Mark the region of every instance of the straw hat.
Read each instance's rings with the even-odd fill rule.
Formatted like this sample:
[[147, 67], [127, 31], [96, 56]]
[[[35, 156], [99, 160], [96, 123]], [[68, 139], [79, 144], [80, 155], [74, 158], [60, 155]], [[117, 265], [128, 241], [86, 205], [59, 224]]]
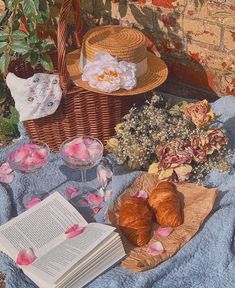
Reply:
[[[90, 30], [84, 37], [81, 52], [77, 50], [71, 53], [67, 54], [66, 59], [67, 67], [73, 82], [78, 86], [90, 91], [98, 93], [119, 96], [134, 95], [150, 91], [163, 83], [167, 79], [168, 71], [166, 64], [158, 57], [154, 54], [147, 51], [146, 42], [146, 38], [143, 33], [135, 29], [121, 26], [107, 25], [109, 26], [101, 26]], [[84, 72], [84, 68], [87, 63], [94, 63], [97, 52], [106, 52], [115, 57], [120, 61], [126, 61], [129, 63], [135, 63], [136, 71], [136, 86], [130, 90], [122, 89], [111, 92], [104, 92], [90, 86], [88, 81], [82, 81], [82, 75]], [[94, 66], [95, 69], [98, 66]]]

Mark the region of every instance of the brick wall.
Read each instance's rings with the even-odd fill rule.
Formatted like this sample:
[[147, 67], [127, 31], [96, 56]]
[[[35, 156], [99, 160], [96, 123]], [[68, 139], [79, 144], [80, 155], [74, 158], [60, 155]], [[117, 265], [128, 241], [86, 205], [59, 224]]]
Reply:
[[117, 24], [120, 19], [125, 19], [141, 30], [155, 43], [158, 52], [166, 62], [169, 68], [169, 76], [167, 81], [158, 89], [162, 91], [180, 96], [189, 97], [214, 99], [219, 96], [230, 94], [235, 95], [235, 0], [139, 0], [135, 1], [117, 0], [83, 0], [82, 3], [84, 15], [88, 26], [113, 23]]

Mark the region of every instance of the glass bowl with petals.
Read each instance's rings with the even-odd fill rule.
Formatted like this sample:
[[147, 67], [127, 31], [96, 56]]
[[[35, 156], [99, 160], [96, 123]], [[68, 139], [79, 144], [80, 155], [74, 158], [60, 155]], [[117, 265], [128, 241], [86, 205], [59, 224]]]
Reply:
[[12, 170], [21, 174], [25, 174], [21, 179], [24, 188], [21, 194], [16, 199], [22, 197], [24, 205], [27, 206], [27, 202], [30, 198], [36, 197], [41, 200], [46, 197], [48, 193], [44, 191], [38, 190], [33, 191], [29, 191], [29, 187], [30, 185], [28, 177], [30, 177], [30, 174], [34, 173], [45, 166], [48, 162], [49, 154], [50, 154], [50, 150], [47, 144], [43, 142], [39, 141], [30, 141], [20, 145], [16, 144], [8, 153], [7, 160]]
[[99, 163], [103, 156], [103, 152], [104, 148], [102, 142], [96, 138], [89, 136], [77, 136], [68, 139], [63, 142], [60, 148], [60, 154], [62, 159], [66, 165], [71, 168], [80, 170], [81, 174], [81, 182], [79, 183], [78, 190], [81, 197], [77, 197], [75, 206], [83, 206], [78, 203], [82, 203], [81, 199], [87, 199], [88, 194], [96, 194], [98, 193], [97, 189], [91, 186], [87, 185], [86, 171], [94, 167]]

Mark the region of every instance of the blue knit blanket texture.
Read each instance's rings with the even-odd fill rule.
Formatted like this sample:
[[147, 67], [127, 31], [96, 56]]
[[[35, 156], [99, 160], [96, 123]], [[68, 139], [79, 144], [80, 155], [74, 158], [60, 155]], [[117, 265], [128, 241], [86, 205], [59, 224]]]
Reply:
[[[109, 269], [86, 286], [92, 288], [188, 288], [235, 288], [235, 174], [233, 169], [230, 173], [221, 173], [217, 171], [211, 171], [205, 178], [204, 184], [211, 187], [218, 187], [219, 193], [212, 212], [203, 224], [199, 232], [182, 248], [171, 258], [154, 268], [145, 272], [134, 273], [117, 266]], [[13, 217], [17, 216], [25, 210], [21, 197], [26, 186], [30, 198], [35, 191], [39, 189], [50, 193], [56, 190], [63, 195], [66, 188], [77, 185], [80, 179], [79, 171], [70, 169], [65, 166], [58, 154], [51, 153], [49, 162], [45, 167], [34, 173], [26, 176], [16, 172], [14, 182], [7, 184], [0, 183], [0, 224], [4, 224]], [[218, 117], [217, 123], [226, 130], [230, 140], [230, 147], [235, 150], [235, 97], [225, 96], [211, 104]], [[124, 166], [114, 165], [114, 175], [111, 183], [113, 192], [111, 198], [106, 202], [94, 219], [99, 222], [103, 222], [106, 209], [124, 189], [130, 185], [140, 172], [131, 170]], [[6, 274], [6, 288], [33, 288], [37, 287], [7, 255], [0, 253], [0, 271]], [[86, 176], [92, 185], [98, 185], [94, 168]], [[0, 164], [6, 161], [7, 154], [11, 146], [0, 149]], [[27, 141], [27, 135], [20, 124], [21, 136], [16, 145]], [[234, 152], [230, 160], [235, 169], [235, 156]]]

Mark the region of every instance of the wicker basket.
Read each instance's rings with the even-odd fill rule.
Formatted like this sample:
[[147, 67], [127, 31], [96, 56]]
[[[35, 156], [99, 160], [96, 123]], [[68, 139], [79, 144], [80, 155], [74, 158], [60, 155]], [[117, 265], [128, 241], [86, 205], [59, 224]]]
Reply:
[[[79, 1], [75, 0], [64, 0], [61, 9], [60, 17], [58, 25], [58, 71], [60, 78], [60, 84], [63, 91], [63, 97], [60, 106], [54, 114], [46, 117], [34, 120], [29, 120], [24, 122], [24, 126], [31, 139], [46, 142], [53, 151], [57, 151], [63, 141], [70, 137], [78, 135], [90, 135], [98, 138], [105, 143], [115, 132], [114, 129], [115, 125], [120, 122], [121, 118], [127, 113], [134, 103], [138, 105], [143, 103], [150, 94], [146, 94], [127, 96], [110, 96], [87, 91], [82, 88], [73, 86], [67, 69], [65, 60], [66, 54], [67, 22], [68, 14], [72, 6], [75, 17], [76, 37], [75, 37], [77, 46], [80, 47], [82, 31], [82, 27], [80, 13]], [[34, 72], [28, 63], [20, 61], [16, 61], [10, 65], [10, 71], [23, 78], [31, 77]], [[42, 72], [42, 68], [38, 67], [36, 72]]]

